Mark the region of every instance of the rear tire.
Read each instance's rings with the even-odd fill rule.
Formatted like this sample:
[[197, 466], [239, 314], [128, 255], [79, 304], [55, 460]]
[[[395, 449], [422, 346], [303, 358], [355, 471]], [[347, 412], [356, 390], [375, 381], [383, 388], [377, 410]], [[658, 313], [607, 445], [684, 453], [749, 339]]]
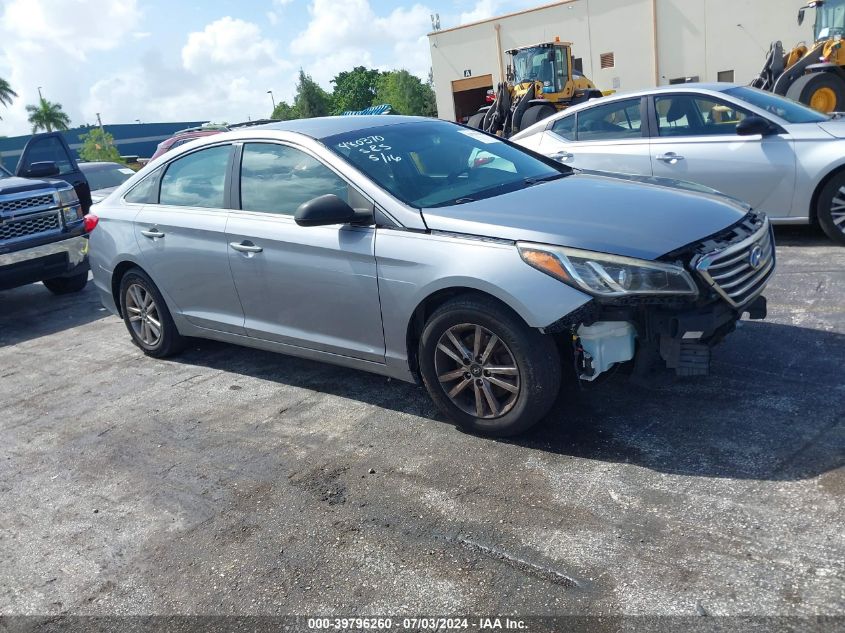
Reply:
[[845, 172], [841, 172], [833, 177], [825, 186], [819, 194], [816, 210], [816, 216], [820, 226], [828, 237], [837, 244], [845, 246]]
[[438, 408], [449, 418], [466, 430], [499, 437], [512, 436], [528, 430], [550, 411], [559, 391], [561, 380], [561, 362], [555, 342], [552, 338], [525, 324], [519, 316], [505, 306], [487, 297], [467, 293], [449, 300], [433, 313], [423, 329], [419, 347], [420, 370], [425, 386]]
[[63, 295], [78, 292], [84, 289], [87, 284], [88, 278], [88, 272], [86, 269], [84, 272], [68, 277], [59, 277], [48, 279], [43, 281], [44, 286], [52, 293], [56, 295]]
[[837, 75], [829, 72], [817, 72], [801, 76], [787, 89], [786, 97], [800, 102], [826, 114], [845, 109], [845, 81]]
[[120, 282], [120, 306], [124, 321], [133, 341], [145, 354], [157, 358], [163, 358], [177, 353], [184, 348], [186, 340], [177, 330], [163, 297], [148, 275], [138, 268], [134, 268], [126, 273]]
[[478, 129], [482, 129], [483, 123], [485, 116], [486, 112], [479, 112], [471, 116], [470, 116], [467, 122], [467, 126], [473, 128]]
[[523, 115], [519, 125], [520, 131], [524, 130], [534, 124], [555, 114], [557, 111], [553, 106], [547, 105], [535, 105], [528, 108]]

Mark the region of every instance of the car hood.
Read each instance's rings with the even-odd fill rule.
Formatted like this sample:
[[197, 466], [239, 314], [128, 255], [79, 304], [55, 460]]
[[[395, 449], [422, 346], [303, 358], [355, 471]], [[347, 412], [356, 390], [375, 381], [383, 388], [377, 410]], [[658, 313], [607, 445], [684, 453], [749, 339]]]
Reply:
[[819, 123], [818, 124], [819, 127], [832, 136], [836, 138], [845, 138], [845, 119], [831, 119], [831, 120]]
[[612, 176], [583, 173], [576, 174], [499, 196], [453, 206], [421, 209], [429, 229], [511, 240], [538, 242], [652, 260], [664, 254], [713, 234], [739, 221], [750, 209], [747, 205], [697, 185], [666, 179], [617, 175]]
[[32, 179], [16, 177], [0, 178], [0, 194], [9, 194], [48, 189], [56, 189], [58, 185], [66, 185], [63, 181]]

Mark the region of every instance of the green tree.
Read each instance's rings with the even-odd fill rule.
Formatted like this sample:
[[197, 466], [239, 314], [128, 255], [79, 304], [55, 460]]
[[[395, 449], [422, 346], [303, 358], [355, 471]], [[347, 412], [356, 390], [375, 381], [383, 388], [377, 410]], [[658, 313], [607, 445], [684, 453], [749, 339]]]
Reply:
[[433, 91], [430, 85], [424, 83], [417, 77], [405, 70], [385, 72], [380, 78], [378, 82], [376, 97], [376, 103], [386, 103], [391, 105], [393, 112], [400, 114], [426, 116], [436, 116], [436, 108]]
[[94, 127], [88, 133], [80, 135], [79, 138], [83, 142], [82, 146], [79, 150], [79, 157], [85, 161], [108, 161], [122, 163], [124, 162], [117, 147], [115, 145], [113, 136], [99, 127]]
[[63, 112], [62, 107], [59, 103], [53, 103], [41, 97], [38, 105], [27, 105], [26, 109], [29, 115], [28, 120], [32, 126], [33, 134], [42, 129], [48, 132], [55, 130], [66, 130], [69, 128], [70, 120], [69, 116]]
[[311, 118], [329, 115], [331, 111], [331, 96], [316, 83], [310, 76], [305, 74], [303, 70], [300, 69], [299, 75], [293, 107], [301, 118]]
[[378, 70], [367, 68], [363, 66], [358, 66], [349, 71], [344, 71], [335, 76], [331, 81], [334, 86], [332, 97], [333, 101], [333, 112], [340, 115], [345, 111], [353, 111], [362, 110], [373, 105], [376, 94], [378, 82], [381, 74]]
[[288, 120], [299, 119], [300, 117], [295, 107], [290, 105], [284, 101], [282, 101], [277, 104], [270, 117], [272, 119], [285, 121]]
[[[7, 106], [12, 104], [13, 99], [19, 95], [14, 91], [6, 80], [0, 77], [0, 103]], [[1, 116], [0, 120], [2, 120]]]

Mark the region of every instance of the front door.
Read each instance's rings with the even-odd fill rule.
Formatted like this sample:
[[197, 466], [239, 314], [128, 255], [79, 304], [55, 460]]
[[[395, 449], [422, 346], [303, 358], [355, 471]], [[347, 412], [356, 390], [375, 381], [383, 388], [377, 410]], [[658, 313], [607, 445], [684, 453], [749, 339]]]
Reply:
[[746, 202], [775, 218], [789, 215], [792, 205], [795, 180], [795, 158], [793, 142], [788, 135], [754, 136], [737, 136], [736, 125], [751, 113], [730, 103], [703, 94], [686, 93], [654, 96], [653, 116], [656, 120], [657, 136], [651, 140], [651, 155], [654, 175], [699, 183]]
[[364, 199], [361, 195], [329, 168], [306, 152], [283, 144], [247, 143], [243, 146], [240, 167], [240, 210], [231, 211], [226, 231], [231, 268], [246, 317], [245, 327], [250, 336], [316, 350], [383, 363], [385, 352], [374, 250], [376, 231], [374, 227], [333, 226], [299, 227], [292, 218], [300, 204], [321, 195], [333, 193], [359, 207], [351, 198]]
[[57, 178], [66, 181], [74, 187], [84, 212], [87, 214], [92, 204], [89, 185], [86, 178], [79, 168], [63, 136], [58, 132], [34, 135], [25, 146], [16, 169], [16, 175], [26, 178], [32, 176], [31, 171], [34, 163], [51, 162], [55, 164], [58, 170]]
[[[183, 156], [168, 164], [160, 179], [157, 203], [145, 204], [135, 218], [136, 239], [142, 253], [143, 265], [156, 284], [175, 305], [178, 312], [196, 326], [244, 335], [244, 317], [229, 267], [225, 227], [227, 218], [226, 183], [232, 149], [232, 145], [224, 144], [202, 149]], [[126, 200], [132, 202], [131, 191]]]
[[592, 106], [555, 121], [543, 135], [539, 151], [567, 165], [586, 170], [610, 172], [648, 176], [652, 175], [649, 153], [649, 141], [642, 127], [641, 98], [631, 98]]

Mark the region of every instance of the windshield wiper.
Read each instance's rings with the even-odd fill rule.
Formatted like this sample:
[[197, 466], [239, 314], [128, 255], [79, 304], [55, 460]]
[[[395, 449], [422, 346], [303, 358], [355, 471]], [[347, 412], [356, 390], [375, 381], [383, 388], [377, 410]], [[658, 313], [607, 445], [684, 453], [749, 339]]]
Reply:
[[541, 176], [525, 178], [523, 182], [527, 186], [529, 186], [544, 182], [548, 182], [554, 180], [559, 179], [570, 174], [562, 173], [556, 173], [545, 176]]
[[454, 200], [451, 204], [456, 204], [454, 205], [462, 204], [475, 201], [475, 199], [471, 197], [462, 197]]

